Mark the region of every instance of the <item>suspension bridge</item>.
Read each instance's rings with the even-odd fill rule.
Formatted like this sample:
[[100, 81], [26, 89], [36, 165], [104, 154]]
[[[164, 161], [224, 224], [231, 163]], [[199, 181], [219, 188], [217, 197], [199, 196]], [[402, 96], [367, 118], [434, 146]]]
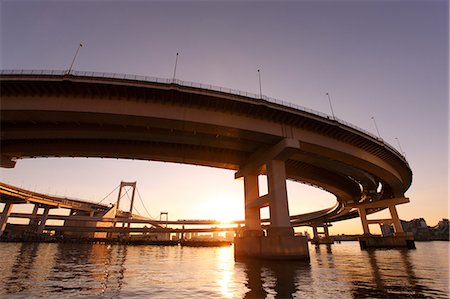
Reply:
[[[151, 216], [139, 192], [136, 182], [121, 182], [118, 186], [102, 199], [96, 203], [72, 199], [65, 197], [56, 197], [27, 190], [0, 182], [0, 199], [5, 205], [1, 218], [1, 232], [4, 239], [25, 239], [42, 235], [63, 237], [67, 239], [81, 239], [95, 241], [137, 241], [142, 243], [160, 241], [179, 241], [196, 238], [199, 233], [211, 233], [230, 232], [234, 233], [244, 221], [225, 223], [213, 220], [169, 220], [167, 212], [161, 212], [159, 220]], [[32, 205], [34, 210], [30, 213], [11, 213], [13, 205]], [[15, 219], [27, 220], [29, 223], [13, 224], [7, 224], [8, 220]], [[135, 202], [136, 197], [147, 215], [143, 217], [137, 208]], [[116, 191], [118, 195], [114, 202], [105, 204]], [[125, 210], [120, 206], [127, 200], [129, 209]], [[63, 222], [59, 225], [51, 224], [52, 220]], [[49, 213], [52, 209], [55, 213]], [[40, 208], [43, 212], [39, 213]]]

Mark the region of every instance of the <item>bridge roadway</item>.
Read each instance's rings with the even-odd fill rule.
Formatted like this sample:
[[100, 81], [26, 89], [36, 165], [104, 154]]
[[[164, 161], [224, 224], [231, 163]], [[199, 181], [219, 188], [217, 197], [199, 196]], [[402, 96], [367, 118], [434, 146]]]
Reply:
[[[71, 211], [70, 215], [48, 214], [47, 215], [38, 213], [36, 209], [31, 213], [10, 213], [7, 218], [15, 218], [28, 219], [30, 224], [36, 224], [45, 217], [45, 222], [49, 220], [58, 220], [69, 221], [72, 226], [64, 225], [53, 225], [43, 224], [42, 230], [58, 231], [62, 232], [66, 231], [89, 232], [124, 232], [123, 227], [101, 226], [97, 225], [99, 223], [112, 224], [139, 224], [141, 227], [127, 227], [125, 231], [129, 232], [176, 233], [228, 231], [237, 229], [238, 225], [244, 224], [244, 221], [234, 221], [226, 223], [226, 228], [223, 223], [215, 220], [178, 220], [174, 221], [164, 220], [157, 220], [121, 211], [116, 212], [107, 217], [107, 212], [115, 208], [110, 205], [99, 204], [86, 201], [72, 199], [65, 197], [52, 196], [31, 191], [0, 182], [0, 202], [14, 204], [34, 204], [35, 207], [68, 209]], [[81, 222], [87, 222], [96, 223], [95, 226], [81, 226]], [[78, 216], [72, 212], [76, 211], [89, 212]], [[194, 228], [192, 227], [184, 228], [184, 226], [202, 226]], [[150, 225], [150, 227], [142, 227], [142, 225]], [[177, 227], [169, 228], [168, 225]], [[3, 213], [0, 214], [4, 220]]]
[[[1, 71], [0, 76], [2, 92], [1, 103], [1, 167], [13, 167], [18, 159], [38, 157], [100, 157], [142, 159], [200, 165], [235, 170], [237, 178], [244, 178], [246, 226], [249, 231], [260, 231], [259, 209], [269, 205], [272, 234], [284, 234], [291, 225], [287, 203], [286, 178], [317, 187], [336, 195], [336, 204], [328, 209], [298, 216], [294, 223], [326, 223], [359, 216], [362, 221], [364, 232], [368, 233], [367, 213], [389, 207], [394, 223], [399, 228], [395, 205], [406, 202], [405, 193], [412, 183], [412, 172], [405, 158], [393, 147], [374, 135], [336, 118], [268, 98], [233, 90], [180, 81], [127, 75], [82, 72], [46, 71]], [[257, 186], [257, 177], [267, 173], [269, 193], [260, 197]]]
[[[100, 214], [107, 212], [112, 206], [64, 197], [53, 196], [31, 191], [4, 183], [0, 181], [0, 202], [16, 204], [32, 204], [43, 207], [62, 208], [87, 212], [95, 214], [92, 216], [71, 216], [69, 220], [76, 221], [91, 221], [113, 223], [113, 222], [120, 223], [148, 224], [152, 226], [159, 227], [170, 225], [175, 225], [179, 226], [184, 225], [206, 226], [221, 225], [225, 223], [215, 220], [188, 219], [167, 221], [147, 218], [142, 216], [134, 214], [129, 217], [106, 218]], [[37, 213], [33, 214], [27, 213], [11, 213], [8, 218], [18, 218], [34, 220], [35, 219], [41, 219], [43, 215]], [[303, 214], [304, 222], [299, 222], [300, 215], [291, 216], [291, 221], [293, 226], [306, 225], [308, 218], [314, 218], [315, 213]], [[62, 215], [53, 215], [49, 214], [47, 217], [48, 220], [67, 220], [70, 216]], [[225, 224], [234, 225], [240, 225], [244, 224], [244, 220], [229, 221]], [[261, 219], [262, 224], [268, 225], [271, 219]]]
[[49, 206], [59, 208], [73, 209], [88, 212], [99, 212], [106, 211], [110, 208], [106, 205], [88, 202], [87, 201], [72, 199], [65, 197], [59, 197], [47, 195], [27, 190], [7, 184], [0, 182], [0, 202], [10, 202], [14, 204], [35, 204], [45, 206]]

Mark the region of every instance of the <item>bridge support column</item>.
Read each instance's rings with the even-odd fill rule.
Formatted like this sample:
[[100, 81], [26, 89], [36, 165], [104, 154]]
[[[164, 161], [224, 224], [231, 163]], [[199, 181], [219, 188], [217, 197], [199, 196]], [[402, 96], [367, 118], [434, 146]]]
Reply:
[[312, 243], [314, 243], [318, 242], [319, 237], [318, 232], [317, 226], [316, 225], [312, 225], [313, 232], [313, 236]]
[[39, 226], [37, 230], [37, 234], [42, 234], [45, 227], [45, 226], [48, 216], [50, 209], [50, 207], [46, 206], [44, 209], [44, 211], [40, 221]]
[[369, 225], [368, 224], [366, 211], [365, 207], [359, 207], [358, 210], [359, 215], [362, 223], [364, 235], [370, 235]]
[[[243, 234], [235, 237], [234, 247], [236, 260], [247, 258], [272, 259], [305, 260], [309, 260], [308, 241], [306, 236], [294, 236], [294, 232], [290, 222], [287, 195], [285, 161], [278, 159], [269, 159], [264, 163], [267, 167], [268, 189], [268, 194], [263, 196], [259, 196], [257, 177], [256, 172], [251, 172], [243, 173], [244, 179], [245, 201], [246, 205], [245, 228]], [[267, 236], [262, 235], [260, 221], [260, 208], [269, 206], [270, 216], [270, 225], [267, 231]], [[273, 148], [286, 154], [281, 142]], [[282, 141], [288, 144], [292, 144], [292, 141]], [[261, 165], [253, 161], [254, 165]]]
[[[322, 244], [333, 244], [334, 242], [329, 236], [329, 231], [328, 227], [332, 225], [330, 224], [324, 223], [326, 224], [311, 224], [313, 231], [313, 238], [310, 243], [317, 245]], [[322, 227], [323, 228], [323, 232], [318, 232], [318, 227]], [[321, 238], [320, 235], [324, 235]]]
[[[359, 239], [360, 246], [362, 249], [373, 248], [385, 248], [404, 247], [412, 249], [415, 248], [414, 239], [412, 235], [405, 234], [402, 227], [396, 208], [396, 205], [409, 202], [409, 198], [399, 198], [387, 199], [365, 204], [362, 204], [355, 206], [358, 210], [362, 222], [364, 233]], [[395, 232], [393, 236], [378, 236], [370, 235], [369, 224], [379, 224], [382, 223], [393, 223]], [[366, 215], [368, 209], [385, 208], [389, 208], [391, 219], [384, 219], [368, 220]]]
[[0, 237], [2, 236], [6, 228], [8, 218], [11, 213], [13, 205], [13, 203], [8, 201], [5, 205], [3, 209], [3, 210], [0, 221]]
[[403, 235], [404, 233], [403, 228], [400, 221], [395, 205], [389, 205], [389, 209], [393, 223], [394, 227], [395, 234], [398, 235]]
[[268, 235], [282, 236], [281, 235], [293, 236], [294, 232], [290, 222], [288, 204], [286, 182], [285, 161], [273, 160], [267, 163], [268, 191], [270, 198], [269, 204], [270, 216], [270, 226], [268, 230]]
[[259, 189], [258, 176], [253, 174], [244, 176], [244, 187], [245, 209], [245, 225], [244, 236], [262, 236], [263, 232], [261, 227], [260, 210], [260, 206], [252, 206], [259, 197]]
[[29, 225], [32, 229], [32, 227], [36, 227], [38, 223], [37, 214], [39, 207], [39, 205], [38, 204], [34, 204], [33, 210], [32, 213], [32, 217], [29, 222]]
[[329, 232], [328, 225], [325, 225], [324, 228], [324, 236], [327, 238], [329, 238]]

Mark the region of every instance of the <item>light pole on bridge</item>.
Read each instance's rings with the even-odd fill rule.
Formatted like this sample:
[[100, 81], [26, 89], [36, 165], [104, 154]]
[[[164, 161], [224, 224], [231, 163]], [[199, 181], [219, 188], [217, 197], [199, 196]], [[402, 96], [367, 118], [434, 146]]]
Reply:
[[259, 68], [257, 71], [258, 73], [259, 81], [260, 97], [262, 100], [262, 93], [261, 78], [261, 73]]
[[379, 131], [378, 128], [375, 118], [372, 116], [371, 119], [373, 120], [377, 133], [379, 138], [382, 139]]
[[335, 120], [335, 116], [331, 101], [331, 99], [329, 93], [327, 92], [326, 94], [328, 98], [330, 107], [332, 114], [334, 120]]
[[173, 75], [173, 81], [175, 81], [176, 74], [177, 64], [179, 53], [177, 52], [176, 54], [176, 58], [175, 63]]
[[80, 43], [77, 49], [71, 64], [68, 71], [68, 73], [69, 75], [72, 69], [77, 56], [79, 51], [82, 46], [83, 48], [83, 44], [81, 43]]
[[398, 137], [395, 137], [396, 140], [398, 144], [400, 151], [403, 156], [405, 156], [405, 154], [402, 148]]

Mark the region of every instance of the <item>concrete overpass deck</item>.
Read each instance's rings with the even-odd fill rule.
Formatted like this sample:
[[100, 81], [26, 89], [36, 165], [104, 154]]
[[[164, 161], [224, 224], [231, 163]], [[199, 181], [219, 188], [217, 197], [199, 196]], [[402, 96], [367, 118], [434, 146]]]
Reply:
[[110, 209], [107, 205], [99, 204], [80, 200], [72, 199], [64, 197], [59, 197], [47, 195], [27, 190], [14, 186], [0, 182], [0, 202], [10, 202], [14, 204], [26, 204], [24, 203], [36, 204], [46, 206], [50, 206], [56, 208], [60, 208], [73, 209], [88, 212], [104, 212]]
[[[12, 168], [19, 159], [37, 157], [103, 157], [140, 159], [192, 164], [235, 170], [238, 177], [268, 173], [268, 161], [274, 158], [283, 160], [287, 179], [315, 186], [336, 195], [336, 205], [328, 209], [304, 215], [291, 216], [292, 224], [299, 225], [316, 221], [330, 222], [358, 216], [356, 206], [403, 198], [412, 181], [412, 172], [405, 158], [393, 147], [374, 135], [336, 118], [304, 108], [266, 97], [228, 89], [181, 81], [137, 76], [73, 71], [69, 74], [63, 71], [0, 71], [2, 93], [1, 102], [1, 166]], [[258, 202], [261, 206], [267, 205], [270, 199], [261, 197]], [[380, 205], [369, 208], [368, 213], [387, 207]]]

